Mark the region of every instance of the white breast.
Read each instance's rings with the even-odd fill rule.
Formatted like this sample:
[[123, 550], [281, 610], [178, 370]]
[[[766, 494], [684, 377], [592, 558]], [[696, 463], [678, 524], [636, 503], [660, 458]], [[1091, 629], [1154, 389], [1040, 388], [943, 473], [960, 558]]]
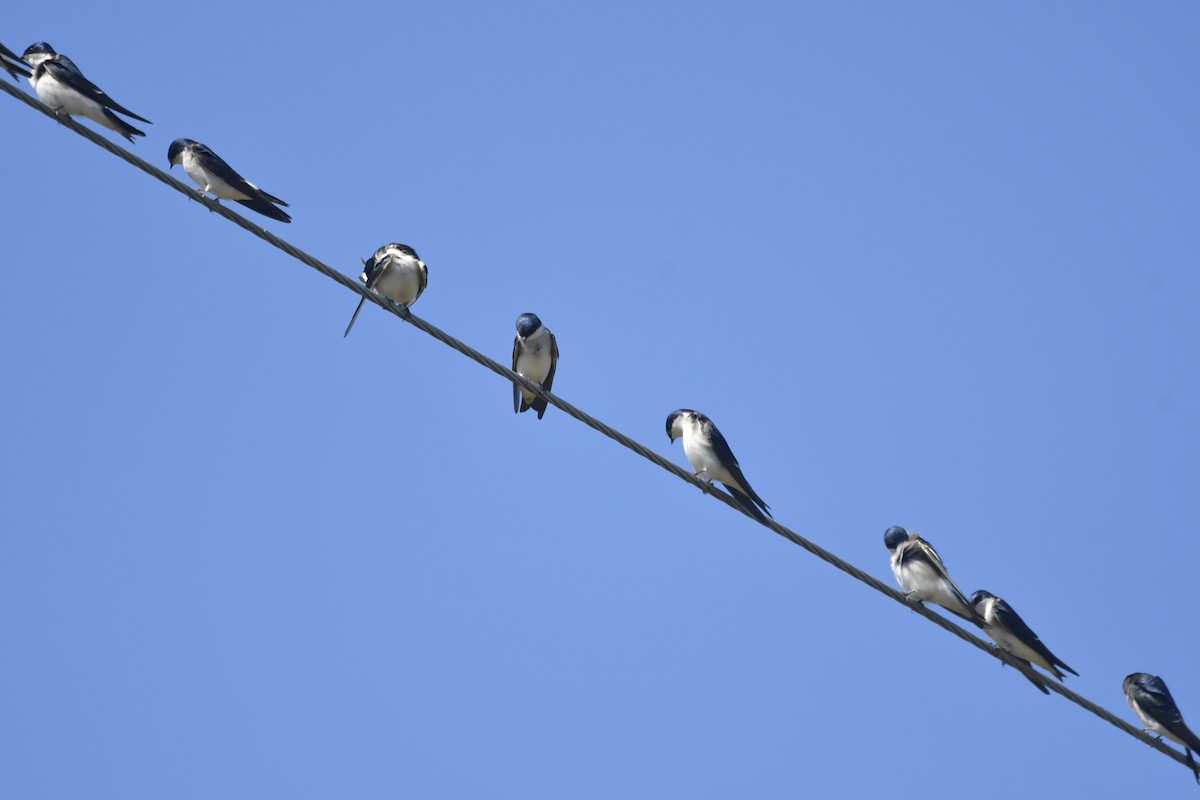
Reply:
[[524, 340], [522, 352], [518, 355], [516, 372], [536, 383], [542, 383], [548, 375], [552, 364], [552, 357], [549, 332], [544, 328], [540, 328], [534, 334]]
[[417, 298], [421, 290], [421, 278], [419, 268], [414, 260], [410, 258], [392, 259], [375, 285], [376, 291], [396, 303], [407, 306], [412, 304]]
[[720, 462], [714, 450], [708, 442], [700, 433], [700, 427], [698, 423], [688, 421], [683, 424], [683, 442], [684, 452], [696, 473], [703, 472], [708, 479], [732, 485], [738, 485], [733, 477]]
[[66, 114], [86, 116], [92, 118], [99, 115], [103, 119], [101, 106], [97, 103], [58, 81], [48, 72], [44, 72], [35, 85], [36, 92], [45, 104]]

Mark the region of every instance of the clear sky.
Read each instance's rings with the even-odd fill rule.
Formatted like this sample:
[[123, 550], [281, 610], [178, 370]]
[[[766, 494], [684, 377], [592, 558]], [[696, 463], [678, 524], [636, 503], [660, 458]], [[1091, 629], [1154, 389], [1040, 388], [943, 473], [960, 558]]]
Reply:
[[[562, 354], [555, 388], [563, 397], [682, 464], [662, 427], [670, 410], [689, 406], [712, 416], [778, 520], [891, 583], [883, 530], [900, 523], [931, 539], [966, 592], [983, 587], [1007, 599], [1079, 677], [1068, 685], [1134, 722], [1120, 683], [1133, 670], [1163, 675], [1192, 726], [1200, 728], [1200, 642], [1196, 634], [1200, 248], [1200, 7], [1193, 3], [458, 3], [331, 5], [134, 3], [9, 7], [0, 40], [16, 51], [46, 39], [121, 103], [155, 122], [133, 149], [162, 168], [173, 137], [202, 140], [262, 188], [290, 202], [295, 223], [265, 226], [349, 274], [383, 242], [408, 242], [429, 265], [429, 287], [413, 311], [502, 361], [509, 357], [517, 314], [534, 310], [557, 335]], [[1187, 770], [1057, 696], [1041, 696], [1021, 676], [557, 411], [516, 416], [504, 381], [372, 306], [342, 340], [357, 297], [8, 97], [0, 97], [4, 313], [0, 315], [3, 535], [0, 539], [0, 795], [10, 798], [647, 797], [929, 797], [928, 779], [960, 796], [1196, 797]]]

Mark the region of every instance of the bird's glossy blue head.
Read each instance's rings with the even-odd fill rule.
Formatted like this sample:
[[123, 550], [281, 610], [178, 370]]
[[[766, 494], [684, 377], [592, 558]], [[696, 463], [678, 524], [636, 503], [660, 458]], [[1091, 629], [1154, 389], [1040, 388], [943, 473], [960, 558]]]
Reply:
[[394, 249], [402, 254], [421, 260], [414, 248], [406, 244], [392, 242], [379, 249], [382, 251], [386, 251], [390, 249]]
[[969, 596], [969, 601], [972, 607], [978, 607], [981, 602], [988, 599], [994, 599], [996, 596], [985, 590], [978, 590]]
[[44, 59], [57, 55], [56, 51], [46, 42], [37, 42], [29, 46], [25, 51], [22, 57], [24, 60], [29, 61], [31, 57]]
[[527, 338], [535, 333], [538, 329], [542, 327], [542, 323], [536, 314], [527, 312], [521, 314], [516, 321], [516, 331], [521, 338]]
[[181, 155], [184, 150], [195, 143], [194, 141], [186, 138], [177, 138], [169, 145], [168, 152], [168, 161], [170, 166], [173, 166], [181, 161]]
[[886, 530], [884, 537], [884, 542], [887, 549], [892, 550], [907, 541], [909, 537], [909, 533], [904, 528], [900, 526], [893, 525]]
[[1142, 688], [1151, 689], [1156, 689], [1161, 686], [1165, 690], [1165, 683], [1157, 676], [1147, 673], [1138, 672], [1128, 675], [1123, 682], [1125, 686], [1134, 685]]

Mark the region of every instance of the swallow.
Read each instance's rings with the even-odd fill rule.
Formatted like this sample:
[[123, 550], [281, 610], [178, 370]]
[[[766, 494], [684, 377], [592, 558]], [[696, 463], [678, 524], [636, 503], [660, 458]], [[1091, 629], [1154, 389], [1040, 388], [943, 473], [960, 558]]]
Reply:
[[771, 516], [768, 505], [758, 496], [744, 476], [737, 460], [722, 434], [708, 417], [694, 410], [680, 409], [671, 413], [666, 420], [666, 431], [671, 443], [682, 436], [684, 450], [697, 478], [709, 483], [715, 480], [721, 482], [742, 508], [759, 520], [765, 522], [764, 514]]
[[31, 77], [31, 73], [25, 69], [21, 57], [16, 54], [0, 43], [0, 68], [3, 68], [13, 80], [19, 83], [21, 77]]
[[[1040, 666], [1062, 682], [1065, 676], [1058, 668], [1077, 676], [1076, 672], [1051, 652], [1006, 601], [993, 595], [985, 590], [978, 590], [971, 595], [970, 603], [985, 623], [984, 630], [997, 644], [1013, 656]], [[1050, 691], [1040, 684], [1031, 680], [1040, 691], [1048, 695]]]
[[1146, 726], [1142, 732], [1157, 734], [1160, 741], [1163, 735], [1184, 747], [1188, 763], [1197, 782], [1200, 783], [1200, 771], [1193, 757], [1193, 751], [1200, 751], [1200, 738], [1188, 728], [1170, 692], [1161, 678], [1147, 673], [1132, 673], [1123, 680], [1123, 688], [1131, 707]]
[[[513, 342], [512, 371], [541, 386], [546, 392], [551, 390], [559, 357], [559, 351], [554, 334], [544, 327], [538, 316], [532, 313], [523, 313], [516, 320], [516, 335]], [[547, 400], [515, 383], [513, 387], [514, 412], [524, 412], [532, 408], [537, 412], [537, 418], [541, 420], [547, 408]]]
[[[367, 289], [374, 291], [406, 309], [417, 300], [426, 288], [428, 280], [427, 267], [411, 246], [399, 243], [390, 243], [381, 247], [367, 260], [363, 261], [364, 268], [359, 278], [365, 284]], [[344, 333], [344, 339], [353, 327], [366, 299], [362, 297]]]
[[38, 42], [28, 47], [21, 58], [33, 69], [30, 81], [40, 99], [56, 113], [83, 116], [118, 133], [131, 142], [134, 136], [145, 136], [145, 133], [116, 116], [115, 112], [149, 124], [153, 123], [117, 103], [96, 85], [86, 78], [76, 65], [67, 56], [56, 53], [50, 45], [44, 42]]
[[287, 223], [291, 221], [290, 216], [275, 206], [289, 206], [286, 202], [264, 191], [244, 178], [204, 144], [185, 138], [178, 138], [171, 143], [168, 150], [168, 160], [171, 167], [181, 163], [184, 170], [201, 188], [197, 190], [200, 195], [210, 193], [221, 199], [230, 199], [265, 216]]
[[932, 602], [976, 625], [984, 628], [984, 623], [979, 614], [949, 576], [941, 559], [933, 547], [916, 532], [910, 534], [901, 526], [890, 526], [885, 533], [884, 540], [886, 546], [892, 554], [890, 562], [892, 570], [907, 599]]

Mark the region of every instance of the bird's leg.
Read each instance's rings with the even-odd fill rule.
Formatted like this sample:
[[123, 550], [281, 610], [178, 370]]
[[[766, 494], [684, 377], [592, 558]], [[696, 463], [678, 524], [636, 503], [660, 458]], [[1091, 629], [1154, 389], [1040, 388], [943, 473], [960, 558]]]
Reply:
[[[206, 185], [205, 187], [196, 189], [198, 194], [201, 198], [210, 199], [214, 204], [220, 205], [220, 198], [215, 195], [211, 198], [206, 198], [206, 195], [211, 191], [211, 187]], [[208, 209], [212, 214], [213, 209]]]

